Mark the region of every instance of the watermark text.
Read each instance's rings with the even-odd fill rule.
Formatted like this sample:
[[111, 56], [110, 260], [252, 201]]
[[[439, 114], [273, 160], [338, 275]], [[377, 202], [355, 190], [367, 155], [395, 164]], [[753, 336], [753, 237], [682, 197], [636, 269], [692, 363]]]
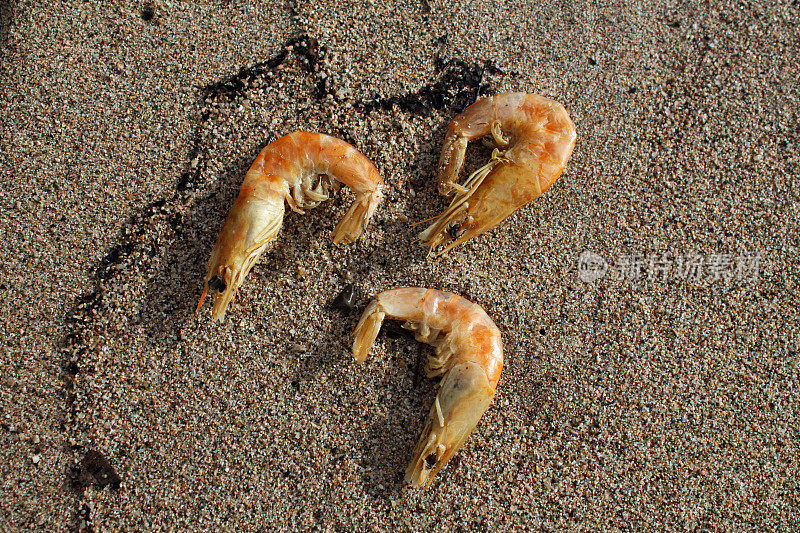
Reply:
[[763, 258], [758, 254], [677, 254], [673, 253], [631, 254], [621, 254], [614, 260], [610, 261], [598, 254], [590, 251], [584, 251], [578, 259], [578, 276], [582, 281], [589, 283], [602, 279], [639, 281], [644, 280], [659, 281], [680, 280], [692, 282], [705, 281], [715, 282], [732, 280], [743, 281], [753, 281], [758, 279]]

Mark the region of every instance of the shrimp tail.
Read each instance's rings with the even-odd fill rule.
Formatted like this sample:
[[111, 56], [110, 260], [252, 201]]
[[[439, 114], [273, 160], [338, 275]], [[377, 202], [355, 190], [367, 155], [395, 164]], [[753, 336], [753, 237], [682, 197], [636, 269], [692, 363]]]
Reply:
[[367, 354], [374, 343], [380, 330], [386, 314], [380, 306], [377, 300], [373, 300], [365, 310], [359, 322], [354, 331], [353, 354], [357, 362], [362, 363], [366, 360]]
[[334, 243], [352, 243], [362, 234], [366, 226], [373, 215], [382, 198], [382, 192], [379, 187], [373, 191], [359, 194], [355, 201], [346, 214], [337, 225], [334, 230], [332, 236]]
[[490, 385], [486, 373], [481, 366], [473, 362], [466, 362], [455, 365], [446, 373], [436, 398], [428, 416], [425, 427], [415, 447], [411, 461], [406, 471], [405, 480], [415, 487], [428, 488], [436, 474], [440, 471], [464, 444], [493, 399], [494, 391]]

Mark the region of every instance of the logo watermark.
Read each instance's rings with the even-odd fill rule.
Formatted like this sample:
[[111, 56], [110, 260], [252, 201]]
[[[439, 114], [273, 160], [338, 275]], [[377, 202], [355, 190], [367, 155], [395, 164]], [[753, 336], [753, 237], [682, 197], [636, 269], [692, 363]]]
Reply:
[[634, 254], [621, 254], [616, 259], [611, 261], [592, 251], [583, 251], [578, 260], [578, 277], [584, 282], [589, 283], [606, 278], [614, 280], [647, 280], [666, 281], [671, 280], [694, 281], [754, 281], [758, 279], [762, 262], [761, 254], [676, 254], [672, 253]]

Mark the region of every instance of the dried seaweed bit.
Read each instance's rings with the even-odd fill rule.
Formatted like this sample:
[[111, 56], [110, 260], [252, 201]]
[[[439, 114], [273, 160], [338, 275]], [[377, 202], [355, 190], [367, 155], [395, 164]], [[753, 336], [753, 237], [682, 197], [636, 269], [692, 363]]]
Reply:
[[80, 531], [94, 532], [94, 528], [92, 527], [91, 514], [91, 509], [88, 504], [84, 503], [80, 505], [76, 516], [84, 522], [78, 529]]
[[152, 3], [146, 2], [143, 6], [141, 12], [141, 17], [144, 21], [149, 22], [154, 18], [155, 14], [155, 9]]
[[286, 47], [292, 46], [295, 53], [305, 59], [305, 68], [310, 72], [316, 72], [318, 66], [324, 57], [327, 50], [324, 46], [320, 46], [318, 40], [307, 35], [300, 35], [289, 40]]
[[[288, 51], [284, 48], [271, 58], [266, 61], [262, 62], [243, 68], [238, 72], [232, 76], [219, 81], [206, 85], [202, 90], [206, 101], [215, 99], [221, 97], [226, 97], [230, 102], [244, 96], [245, 81], [250, 82], [267, 72], [276, 68], [285, 60], [288, 55]], [[205, 120], [208, 116], [202, 117]]]
[[116, 246], [104, 257], [101, 260], [101, 265], [117, 264], [120, 260], [120, 247]]
[[90, 317], [95, 314], [95, 312], [101, 309], [103, 301], [103, 294], [98, 289], [92, 292], [79, 296], [74, 305], [67, 318], [67, 322], [71, 324], [75, 324], [83, 321], [86, 317]]
[[73, 468], [70, 476], [74, 487], [79, 490], [93, 485], [100, 488], [109, 486], [114, 490], [119, 489], [122, 480], [116, 472], [106, 457], [98, 451], [94, 450], [87, 450], [79, 466]]
[[494, 74], [503, 73], [490, 60], [482, 63], [467, 63], [458, 59], [443, 60], [437, 57], [435, 61], [435, 71], [441, 75], [436, 82], [424, 86], [414, 93], [384, 97], [377, 96], [373, 99], [358, 105], [366, 113], [378, 109], [389, 110], [394, 106], [410, 114], [427, 116], [431, 114], [433, 110], [452, 109], [463, 109], [472, 103], [482, 94], [493, 92], [491, 85], [482, 83], [485, 72]]
[[[177, 191], [180, 193], [190, 190], [197, 184], [201, 182], [201, 176], [206, 166], [206, 154], [203, 152], [200, 139], [196, 138], [192, 149], [189, 155], [189, 168], [182, 173], [177, 185]], [[204, 111], [201, 116], [201, 122], [207, 120], [209, 113]]]
[[[320, 46], [317, 39], [304, 34], [288, 40], [284, 47], [273, 57], [265, 61], [243, 68], [234, 75], [214, 83], [209, 84], [203, 87], [204, 100], [224, 97], [232, 102], [245, 96], [247, 85], [267, 72], [275, 69], [284, 62], [288, 55], [290, 49], [300, 58], [303, 68], [311, 73], [315, 73], [327, 50], [325, 46]], [[208, 119], [208, 114], [203, 114], [202, 120]], [[323, 82], [322, 89], [327, 91]]]
[[263, 73], [267, 70], [272, 70], [279, 66], [286, 58], [288, 54], [287, 50], [283, 49], [278, 52], [275, 56], [269, 59], [264, 62], [257, 64], [253, 70], [264, 68], [266, 69], [260, 72]]
[[157, 214], [166, 212], [163, 208], [166, 205], [167, 201], [166, 199], [161, 199], [151, 203], [145, 207], [144, 211], [144, 215], [150, 217], [154, 216]]
[[313, 98], [320, 100], [325, 98], [328, 94], [335, 95], [335, 91], [327, 87], [327, 78], [320, 78], [317, 83], [314, 89], [313, 94]]
[[353, 310], [355, 302], [355, 288], [353, 283], [346, 285], [340, 293], [334, 298], [329, 307], [347, 312], [349, 312]]
[[107, 255], [102, 258], [96, 270], [97, 277], [101, 280], [108, 280], [119, 270], [115, 267], [120, 264], [136, 249], [136, 244], [132, 242], [127, 242], [113, 247]]
[[[180, 212], [176, 212], [168, 215], [167, 221], [175, 232], [178, 233], [180, 229], [184, 222], [184, 215]], [[148, 251], [149, 255], [152, 257], [156, 254], [156, 249], [151, 247]]]
[[163, 198], [152, 202], [143, 208], [139, 213], [132, 216], [128, 222], [129, 233], [126, 241], [113, 247], [100, 261], [95, 271], [97, 279], [105, 281], [113, 277], [121, 268], [126, 259], [138, 250], [142, 251], [152, 257], [156, 254], [155, 248], [149, 243], [141, 241], [145, 231], [143, 224], [146, 220], [151, 219], [159, 215], [165, 215], [167, 221], [176, 232], [183, 219], [180, 213], [174, 213], [175, 197], [169, 199]]

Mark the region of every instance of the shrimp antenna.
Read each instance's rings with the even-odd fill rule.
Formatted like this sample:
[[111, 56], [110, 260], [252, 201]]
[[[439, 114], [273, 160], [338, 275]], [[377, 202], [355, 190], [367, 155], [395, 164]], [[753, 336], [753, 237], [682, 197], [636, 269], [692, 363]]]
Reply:
[[486, 62], [484, 62], [481, 68], [480, 74], [479, 81], [476, 88], [475, 102], [477, 102], [480, 97], [481, 86], [483, 82], [484, 75], [486, 68]]
[[207, 295], [208, 289], [208, 284], [204, 282], [204, 288], [197, 306], [195, 313], [198, 313], [200, 308], [201, 307], [203, 302]]
[[435, 215], [435, 216], [416, 222], [409, 224], [409, 226], [414, 226], [430, 221], [439, 217], [439, 215]]

